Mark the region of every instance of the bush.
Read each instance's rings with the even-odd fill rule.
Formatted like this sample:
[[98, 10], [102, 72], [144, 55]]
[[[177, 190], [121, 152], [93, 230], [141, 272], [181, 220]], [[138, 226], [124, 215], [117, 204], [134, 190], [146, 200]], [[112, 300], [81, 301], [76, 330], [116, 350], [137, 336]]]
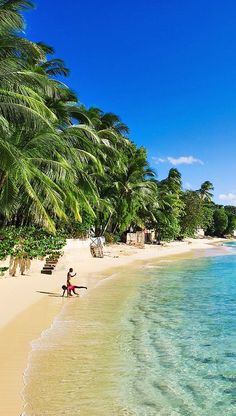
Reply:
[[120, 239], [119, 235], [107, 232], [104, 233], [105, 240], [107, 244], [113, 244], [117, 243]]
[[10, 254], [10, 274], [14, 276], [18, 267], [23, 275], [30, 267], [31, 259], [37, 258], [41, 259], [50, 254], [53, 258], [61, 255], [61, 251], [66, 243], [66, 237], [64, 231], [58, 231], [56, 235], [49, 234], [46, 230], [33, 227], [6, 227], [1, 229], [0, 234], [0, 260], [5, 259]]
[[10, 268], [6, 267], [0, 267], [0, 276], [4, 276], [4, 273]]

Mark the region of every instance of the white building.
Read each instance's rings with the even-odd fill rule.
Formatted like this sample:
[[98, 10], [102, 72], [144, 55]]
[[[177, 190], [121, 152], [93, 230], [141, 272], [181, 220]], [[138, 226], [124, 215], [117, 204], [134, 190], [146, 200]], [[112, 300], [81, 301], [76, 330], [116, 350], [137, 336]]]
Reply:
[[201, 238], [205, 236], [205, 232], [202, 228], [198, 228], [195, 233], [195, 237]]

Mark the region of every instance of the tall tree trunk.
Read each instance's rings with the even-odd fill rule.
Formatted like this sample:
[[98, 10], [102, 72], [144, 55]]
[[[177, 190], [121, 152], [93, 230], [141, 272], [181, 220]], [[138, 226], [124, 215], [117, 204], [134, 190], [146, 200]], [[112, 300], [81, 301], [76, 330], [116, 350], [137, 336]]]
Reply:
[[102, 232], [102, 234], [103, 236], [106, 231], [112, 217], [112, 212], [109, 216], [108, 220]]
[[118, 223], [116, 223], [114, 229], [113, 228], [113, 233], [115, 233], [117, 229], [118, 225]]
[[1, 173], [0, 174], [0, 191], [1, 191], [4, 185], [7, 178], [7, 175], [3, 172]]

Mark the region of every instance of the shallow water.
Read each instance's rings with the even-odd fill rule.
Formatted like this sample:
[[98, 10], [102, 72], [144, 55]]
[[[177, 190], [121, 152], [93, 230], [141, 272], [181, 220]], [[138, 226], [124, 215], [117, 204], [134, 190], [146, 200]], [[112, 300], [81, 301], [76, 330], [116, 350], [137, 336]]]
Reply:
[[230, 241], [226, 243], [224, 243], [224, 246], [230, 247], [234, 249], [236, 249], [236, 241]]
[[34, 344], [29, 367], [25, 375], [26, 387], [24, 394], [27, 405], [25, 411], [26, 416], [60, 416], [64, 415], [101, 416], [126, 415], [149, 416], [161, 415], [170, 416], [201, 416], [236, 415], [236, 255], [220, 257], [211, 257], [165, 263], [161, 262], [148, 264], [136, 271], [125, 271], [100, 285], [87, 296], [79, 299], [65, 299], [66, 307], [51, 329], [45, 333]]

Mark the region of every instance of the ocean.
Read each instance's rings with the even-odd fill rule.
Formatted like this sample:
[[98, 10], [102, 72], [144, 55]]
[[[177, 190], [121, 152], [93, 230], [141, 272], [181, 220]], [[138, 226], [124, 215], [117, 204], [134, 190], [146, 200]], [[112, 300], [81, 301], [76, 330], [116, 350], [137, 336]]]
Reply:
[[44, 332], [33, 344], [28, 367], [25, 373], [25, 388], [23, 393], [25, 402], [24, 416], [135, 416], [236, 416], [236, 243], [230, 243], [232, 255], [194, 258], [186, 260], [177, 260], [173, 259], [154, 261], [131, 269], [125, 268], [103, 280], [85, 297], [70, 299], [64, 299], [62, 312], [55, 320], [51, 328]]

